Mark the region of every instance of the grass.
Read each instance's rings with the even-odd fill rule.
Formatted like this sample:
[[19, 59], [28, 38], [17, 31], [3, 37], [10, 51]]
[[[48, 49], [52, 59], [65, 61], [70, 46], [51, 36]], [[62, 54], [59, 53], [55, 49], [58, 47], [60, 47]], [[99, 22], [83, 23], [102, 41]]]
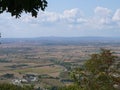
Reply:
[[19, 69], [14, 71], [16, 72], [23, 73], [23, 74], [27, 73], [31, 73], [44, 74], [49, 74], [59, 72], [60, 72], [64, 69], [60, 66], [57, 66], [57, 65], [53, 67], [51, 66], [47, 66], [39, 67], [31, 68]]

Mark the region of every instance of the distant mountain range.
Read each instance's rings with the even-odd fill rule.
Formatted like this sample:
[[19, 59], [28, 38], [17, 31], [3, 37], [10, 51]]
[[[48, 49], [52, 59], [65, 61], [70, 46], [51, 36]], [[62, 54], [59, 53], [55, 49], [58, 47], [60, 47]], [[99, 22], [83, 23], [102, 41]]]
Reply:
[[105, 37], [40, 37], [38, 38], [2, 38], [0, 39], [1, 43], [14, 43], [12, 42], [16, 43], [14, 42], [18, 43], [16, 42], [27, 43], [38, 43], [42, 45], [60, 45], [58, 44], [62, 45], [60, 44], [67, 45], [76, 45], [85, 44], [90, 43], [88, 44], [93, 43], [91, 44], [95, 43], [94, 44], [100, 43], [104, 43], [102, 44], [109, 43], [107, 44], [112, 43], [120, 44], [120, 38]]

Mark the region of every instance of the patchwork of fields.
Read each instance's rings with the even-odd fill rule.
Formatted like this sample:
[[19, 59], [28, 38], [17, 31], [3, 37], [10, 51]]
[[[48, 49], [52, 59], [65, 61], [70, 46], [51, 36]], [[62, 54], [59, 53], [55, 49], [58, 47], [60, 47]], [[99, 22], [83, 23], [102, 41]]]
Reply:
[[[6, 42], [4, 42], [4, 43], [0, 45], [0, 82], [10, 82], [14, 79], [22, 79], [24, 75], [29, 74], [33, 74], [37, 75], [38, 79], [39, 80], [35, 82], [36, 85], [41, 86], [50, 86], [67, 84], [70, 82], [61, 82], [66, 80], [66, 81], [70, 79], [69, 72], [72, 68], [79, 66], [86, 60], [87, 60], [92, 53], [98, 53], [100, 50], [100, 48], [105, 48], [110, 49], [114, 52], [115, 56], [116, 54], [119, 58], [120, 54], [120, 45], [118, 42], [113, 44], [113, 43], [104, 42], [106, 43], [97, 42], [81, 43], [81, 42], [69, 44], [54, 44], [56, 43], [48, 44], [44, 43], [44, 44], [39, 41], [40, 42], [34, 41], [20, 41], [16, 40], [18, 41]], [[13, 77], [5, 77], [6, 73], [8, 75], [13, 75]], [[56, 84], [56, 82], [59, 82], [59, 84]], [[52, 85], [51, 83], [52, 81]]]

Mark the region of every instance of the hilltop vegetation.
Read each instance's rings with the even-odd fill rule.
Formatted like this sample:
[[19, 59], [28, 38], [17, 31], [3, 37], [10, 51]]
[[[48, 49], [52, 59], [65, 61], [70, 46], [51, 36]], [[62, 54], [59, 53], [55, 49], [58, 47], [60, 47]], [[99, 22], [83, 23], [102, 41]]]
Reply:
[[[72, 73], [72, 77], [75, 82], [77, 86], [78, 88], [79, 86], [79, 90], [116, 90], [116, 89], [115, 85], [119, 87], [120, 87], [120, 67], [117, 67], [120, 63], [118, 63], [116, 64], [117, 61], [116, 60], [117, 57], [113, 55], [111, 51], [109, 50], [102, 49], [100, 53], [96, 54], [92, 54], [90, 59], [88, 60], [79, 68], [74, 69], [74, 71]], [[74, 89], [70, 89], [68, 90], [72, 90]], [[74, 90], [76, 90], [75, 88]]]

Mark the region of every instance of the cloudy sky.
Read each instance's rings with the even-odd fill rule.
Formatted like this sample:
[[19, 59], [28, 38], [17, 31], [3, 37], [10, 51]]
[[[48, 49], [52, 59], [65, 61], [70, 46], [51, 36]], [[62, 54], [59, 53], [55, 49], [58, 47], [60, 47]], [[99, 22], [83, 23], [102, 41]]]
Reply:
[[95, 37], [93, 36], [106, 37], [120, 37], [120, 0], [47, 0], [48, 2], [48, 7], [47, 7], [45, 12], [40, 11], [37, 18], [31, 17], [31, 15], [29, 14], [22, 14], [22, 17], [19, 19], [15, 19], [15, 17], [11, 17], [9, 13], [0, 14], [0, 32], [2, 33], [2, 37], [5, 38], [16, 38], [40, 37], [52, 36], [57, 37], [79, 37], [90, 36]]

